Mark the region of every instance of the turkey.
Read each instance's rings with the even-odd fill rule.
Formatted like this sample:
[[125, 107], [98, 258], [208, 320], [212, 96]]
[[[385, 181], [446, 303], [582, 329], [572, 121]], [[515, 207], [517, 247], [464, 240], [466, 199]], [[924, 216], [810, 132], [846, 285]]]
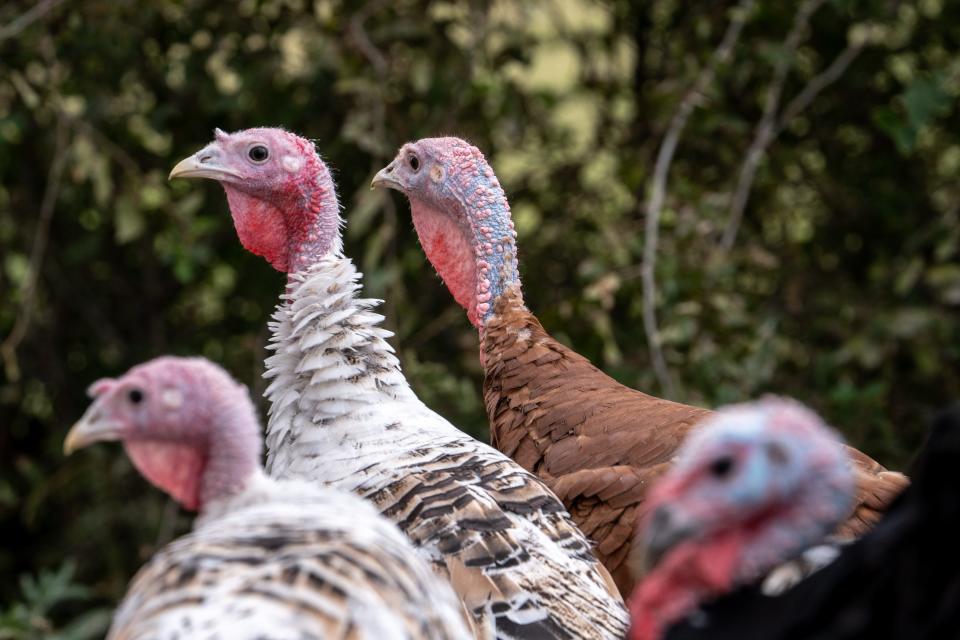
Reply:
[[758, 403], [730, 406], [712, 415], [681, 447], [677, 461], [649, 492], [642, 558], [652, 569], [631, 596], [631, 640], [657, 640], [671, 625], [696, 613], [698, 603], [726, 592], [737, 585], [754, 583], [777, 565], [819, 542], [850, 512], [854, 482], [848, 458], [837, 436], [806, 408], [786, 399], [768, 398]]
[[[494, 446], [543, 479], [560, 498], [582, 531], [596, 543], [596, 551], [624, 595], [631, 592], [634, 580], [628, 562], [636, 520], [649, 484], [667, 469], [680, 443], [697, 422], [709, 416], [710, 411], [657, 398], [617, 383], [583, 357], [550, 336], [524, 304], [518, 268], [516, 236], [506, 195], [479, 149], [458, 138], [428, 138], [404, 145], [391, 163], [376, 174], [372, 184], [400, 190], [409, 198], [414, 226], [427, 257], [479, 333], [484, 373], [484, 398]], [[858, 491], [855, 510], [839, 531], [848, 536], [863, 534], [908, 482], [902, 474], [890, 472], [864, 454], [851, 449], [857, 468]]]
[[537, 478], [499, 452], [471, 438], [424, 405], [411, 390], [387, 339], [391, 334], [379, 326], [383, 318], [372, 310], [379, 301], [360, 298], [360, 274], [341, 251], [339, 206], [330, 172], [309, 141], [280, 129], [252, 129], [229, 134], [218, 131], [213, 142], [176, 166], [170, 176], [215, 178], [224, 187], [241, 244], [287, 274], [287, 285], [270, 325], [272, 354], [266, 361], [270, 407], [267, 430], [268, 474], [278, 478], [296, 478], [353, 492], [375, 503], [382, 514], [397, 524], [441, 576], [447, 577], [473, 617], [478, 635], [505, 638], [622, 638], [628, 617], [615, 585], [556, 497]]
[[653, 491], [649, 522], [644, 536], [654, 568], [631, 597], [632, 640], [730, 640], [754, 637], [776, 640], [883, 638], [898, 640], [955, 638], [960, 630], [960, 555], [955, 544], [960, 532], [960, 509], [954, 477], [960, 458], [960, 406], [940, 416], [912, 471], [913, 482], [892, 504], [872, 531], [840, 549], [834, 561], [783, 593], [772, 597], [754, 580], [775, 563], [818, 541], [846, 512], [852, 483], [849, 468], [830, 434], [815, 414], [793, 403], [771, 398], [760, 403], [721, 410], [684, 446], [679, 463]]
[[428, 638], [458, 640], [469, 634], [460, 602], [447, 584], [436, 576], [398, 529], [364, 501], [350, 494], [297, 481], [275, 481], [264, 476], [259, 460], [262, 447], [260, 428], [247, 390], [216, 365], [201, 358], [161, 357], [135, 367], [118, 379], [100, 379], [89, 388], [94, 403], [70, 431], [63, 447], [67, 454], [98, 441], [120, 440], [139, 472], [190, 510], [200, 510], [192, 532], [163, 548], [138, 572], [115, 616], [108, 637], [114, 639], [233, 638], [237, 639], [366, 638]]

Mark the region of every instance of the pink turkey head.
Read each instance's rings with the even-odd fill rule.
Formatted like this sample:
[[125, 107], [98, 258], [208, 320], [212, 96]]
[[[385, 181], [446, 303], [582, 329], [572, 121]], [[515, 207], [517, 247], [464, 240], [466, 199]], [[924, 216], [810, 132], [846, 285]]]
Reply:
[[670, 471], [654, 486], [646, 500], [642, 539], [646, 561], [653, 567], [631, 598], [636, 640], [659, 637], [658, 629], [684, 617], [702, 599], [722, 594], [739, 585], [755, 581], [770, 569], [829, 534], [852, 510], [854, 485], [852, 468], [838, 435], [813, 412], [793, 400], [769, 397], [757, 402], [731, 406], [716, 412], [688, 437]]
[[317, 153], [313, 142], [279, 128], [254, 128], [228, 134], [216, 129], [214, 141], [173, 168], [169, 177], [208, 178], [218, 181], [224, 188], [240, 241], [250, 251], [265, 258], [279, 271], [292, 272], [303, 270], [328, 253], [340, 250], [340, 218], [336, 192], [329, 170]]
[[206, 503], [239, 491], [258, 467], [262, 444], [257, 418], [246, 388], [235, 381], [221, 368], [205, 359], [164, 356], [134, 367], [120, 378], [98, 380], [88, 391], [95, 400], [67, 435], [63, 448], [66, 454], [99, 441], [121, 440], [133, 463], [143, 476], [191, 510], [201, 509]]
[[457, 137], [423, 139], [403, 146], [394, 160], [374, 176], [373, 184], [400, 190], [410, 199], [413, 221], [424, 251], [457, 302], [466, 309], [469, 320], [479, 329], [493, 312], [494, 303], [507, 288], [514, 285], [519, 293], [519, 279], [514, 227], [505, 194], [491, 168], [478, 148]]

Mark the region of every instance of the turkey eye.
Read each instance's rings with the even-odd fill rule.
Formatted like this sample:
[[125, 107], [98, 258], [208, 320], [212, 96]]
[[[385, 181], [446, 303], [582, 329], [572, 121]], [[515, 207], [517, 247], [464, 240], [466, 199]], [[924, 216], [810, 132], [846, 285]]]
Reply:
[[138, 404], [142, 402], [144, 398], [144, 393], [139, 389], [131, 389], [128, 393], [128, 398], [132, 404]]
[[411, 154], [408, 159], [409, 164], [414, 172], [418, 171], [420, 167], [420, 162], [417, 156]]
[[728, 476], [733, 469], [734, 465], [734, 462], [732, 458], [728, 456], [724, 456], [716, 459], [710, 464], [710, 472], [714, 477], [722, 479]]
[[269, 152], [266, 146], [262, 145], [255, 145], [249, 149], [248, 154], [249, 158], [254, 162], [259, 163], [265, 162], [269, 156]]

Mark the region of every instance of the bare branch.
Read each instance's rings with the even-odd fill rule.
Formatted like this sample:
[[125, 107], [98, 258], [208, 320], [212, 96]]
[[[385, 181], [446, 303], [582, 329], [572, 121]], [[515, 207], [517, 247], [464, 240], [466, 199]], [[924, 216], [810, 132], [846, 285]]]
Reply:
[[768, 88], [762, 116], [754, 131], [754, 136], [739, 172], [736, 186], [729, 209], [727, 223], [720, 245], [722, 250], [728, 251], [733, 245], [757, 170], [767, 148], [774, 138], [777, 127], [777, 116], [784, 87], [797, 50], [813, 14], [823, 5], [825, 0], [805, 0], [797, 10], [791, 29], [784, 42], [783, 50], [774, 68], [773, 78]]
[[674, 385], [664, 357], [656, 316], [656, 281], [655, 276], [660, 215], [662, 209], [670, 166], [681, 135], [693, 110], [697, 105], [699, 98], [713, 81], [717, 67], [728, 60], [754, 5], [755, 0], [741, 0], [735, 8], [729, 25], [720, 43], [683, 98], [669, 126], [658, 153], [645, 212], [645, 239], [641, 272], [643, 289], [643, 316], [644, 328], [650, 349], [654, 372], [665, 395], [669, 397], [673, 395]]
[[[734, 244], [750, 194], [756, 171], [764, 153], [790, 122], [804, 111], [822, 91], [841, 77], [864, 48], [865, 42], [850, 43], [825, 70], [810, 80], [801, 91], [787, 104], [782, 113], [775, 121], [768, 124], [769, 130], [764, 141], [759, 141], [755, 138], [756, 150], [753, 143], [741, 170], [721, 244], [722, 250], [729, 250]], [[753, 166], [748, 168], [747, 164], [752, 162]]]
[[72, 124], [86, 133], [91, 137], [95, 139], [97, 145], [116, 161], [128, 176], [133, 179], [139, 181], [141, 176], [140, 169], [135, 160], [121, 147], [115, 143], [106, 135], [87, 121], [85, 120], [72, 120]]
[[[375, 141], [365, 149], [371, 153], [371, 177], [377, 171], [384, 161], [389, 159], [391, 149], [387, 147], [386, 104], [383, 88], [386, 82], [389, 70], [388, 61], [378, 48], [374, 45], [366, 30], [365, 23], [368, 18], [386, 6], [386, 0], [369, 0], [351, 19], [349, 25], [349, 36], [354, 45], [369, 62], [380, 81], [378, 91], [370, 98], [373, 115], [373, 130]], [[398, 217], [395, 203], [389, 194], [383, 193], [382, 198], [385, 224], [381, 226], [380, 232], [389, 236], [387, 244], [387, 262], [394, 265], [397, 261], [397, 223]], [[395, 323], [397, 318], [395, 297], [387, 295], [384, 306], [387, 323]], [[396, 334], [396, 324], [391, 326]]]
[[865, 40], [850, 44], [837, 56], [828, 68], [812, 79], [804, 88], [785, 108], [777, 123], [774, 133], [774, 138], [796, 117], [807, 108], [812, 101], [826, 88], [840, 78], [856, 58], [862, 51], [866, 43]]
[[357, 48], [371, 64], [378, 76], [385, 76], [387, 69], [387, 61], [381, 52], [374, 46], [367, 33], [364, 24], [369, 17], [384, 6], [385, 2], [381, 0], [370, 1], [350, 19], [349, 28], [349, 36]]
[[22, 286], [18, 311], [13, 327], [0, 346], [0, 356], [3, 360], [7, 380], [11, 382], [19, 381], [20, 372], [16, 355], [16, 351], [26, 334], [32, 319], [37, 284], [48, 241], [50, 225], [59, 193], [66, 161], [66, 152], [69, 130], [67, 118], [61, 114], [57, 118], [57, 122], [52, 162], [49, 168], [45, 189], [39, 211], [38, 220], [26, 276]]
[[18, 35], [33, 23], [64, 2], [64, 0], [41, 0], [30, 9], [16, 18], [7, 25], [0, 28], [0, 43], [10, 38]]

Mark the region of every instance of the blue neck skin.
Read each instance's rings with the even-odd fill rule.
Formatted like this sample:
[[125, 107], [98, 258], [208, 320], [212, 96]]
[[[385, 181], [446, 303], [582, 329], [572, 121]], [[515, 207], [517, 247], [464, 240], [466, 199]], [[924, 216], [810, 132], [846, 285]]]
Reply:
[[516, 233], [511, 217], [509, 204], [502, 187], [485, 161], [477, 159], [474, 171], [468, 171], [460, 181], [447, 177], [443, 190], [459, 204], [472, 235], [471, 242], [476, 264], [476, 280], [477, 318], [481, 327], [493, 315], [495, 303], [503, 293], [513, 286], [519, 290], [520, 283], [516, 243]]

